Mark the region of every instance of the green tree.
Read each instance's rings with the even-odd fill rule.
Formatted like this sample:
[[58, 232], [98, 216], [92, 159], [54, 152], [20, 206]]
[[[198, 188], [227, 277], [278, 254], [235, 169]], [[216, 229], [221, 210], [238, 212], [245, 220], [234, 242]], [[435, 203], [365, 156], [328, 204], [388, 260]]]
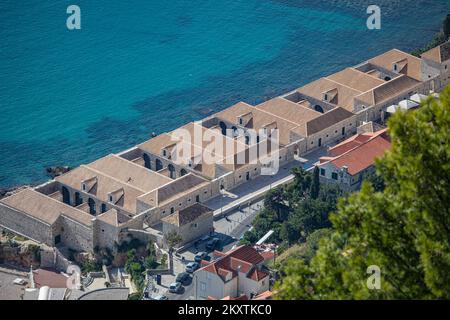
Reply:
[[444, 32], [445, 39], [449, 39], [450, 35], [450, 14], [447, 14], [447, 15], [443, 23], [443, 34]]
[[[283, 299], [409, 299], [450, 298], [450, 111], [450, 87], [446, 88], [438, 100], [430, 99], [417, 110], [397, 113], [388, 122], [392, 145], [391, 151], [377, 162], [377, 168], [385, 183], [385, 190], [376, 192], [370, 183], [364, 182], [361, 191], [339, 201], [337, 214], [331, 216], [334, 233], [321, 241], [317, 252], [309, 264], [299, 260], [292, 260], [285, 269], [285, 277], [276, 285], [277, 297]], [[372, 264], [381, 268], [381, 290], [370, 290], [367, 286], [367, 268]]]
[[313, 199], [317, 199], [319, 195], [320, 187], [319, 171], [319, 167], [317, 166], [314, 167], [311, 188], [311, 198]]
[[165, 236], [167, 244], [168, 244], [169, 248], [173, 248], [174, 247], [182, 241], [182, 237], [175, 231], [171, 231]]
[[282, 241], [284, 241], [289, 245], [291, 245], [294, 241], [298, 240], [299, 236], [298, 233], [299, 233], [298, 229], [294, 228], [294, 226], [287, 221], [286, 221], [281, 224], [280, 233], [280, 237]]

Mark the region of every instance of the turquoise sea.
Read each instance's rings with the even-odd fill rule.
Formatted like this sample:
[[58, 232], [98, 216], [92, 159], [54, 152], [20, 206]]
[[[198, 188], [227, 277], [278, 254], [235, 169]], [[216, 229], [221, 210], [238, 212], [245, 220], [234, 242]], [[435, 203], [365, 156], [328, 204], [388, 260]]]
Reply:
[[[133, 1], [75, 0], [1, 0], [0, 5], [0, 187], [45, 181], [45, 167], [53, 165], [76, 165], [90, 161], [112, 152], [117, 152], [150, 138], [151, 132], [161, 133], [225, 108], [241, 100], [254, 104], [293, 89], [312, 80], [357, 63], [394, 47], [408, 51], [426, 45], [440, 28], [441, 22], [450, 9], [450, 0], [376, 0], [382, 11], [382, 30], [372, 32], [366, 28], [366, 7], [374, 1], [322, 0], [174, 0], [170, 1], [138, 0]], [[81, 7], [81, 30], [69, 31], [66, 27], [66, 9], [71, 3]]]

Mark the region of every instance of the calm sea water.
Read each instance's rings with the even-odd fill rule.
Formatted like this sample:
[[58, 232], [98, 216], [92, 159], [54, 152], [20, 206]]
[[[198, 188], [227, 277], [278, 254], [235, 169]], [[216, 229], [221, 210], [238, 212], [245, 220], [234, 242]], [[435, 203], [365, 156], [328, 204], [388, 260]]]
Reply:
[[[382, 30], [369, 32], [366, 27], [366, 8], [372, 1], [306, 1], [232, 0], [186, 1], [182, 0], [162, 1], [143, 0], [127, 1], [75, 1], [47, 0], [33, 1], [1, 0], [0, 5], [0, 187], [46, 180], [44, 167], [54, 165], [77, 165], [126, 148], [150, 138], [151, 131], [159, 133], [173, 129], [184, 123], [205, 117], [208, 113], [223, 109], [241, 100], [251, 103], [256, 103], [295, 88], [312, 80], [356, 63], [394, 47], [410, 51], [427, 43], [439, 29], [441, 22], [450, 8], [450, 0], [378, 0], [382, 13]], [[80, 5], [82, 17], [82, 31], [66, 30], [66, 7], [71, 4]]]

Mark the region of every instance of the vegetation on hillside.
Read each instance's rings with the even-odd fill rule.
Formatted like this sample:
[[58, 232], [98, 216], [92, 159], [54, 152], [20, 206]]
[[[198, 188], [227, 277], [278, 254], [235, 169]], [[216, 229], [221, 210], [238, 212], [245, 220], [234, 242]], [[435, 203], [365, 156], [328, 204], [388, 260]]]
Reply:
[[329, 228], [331, 224], [328, 218], [329, 214], [336, 210], [337, 200], [345, 193], [336, 185], [323, 185], [319, 183], [319, 171], [317, 167], [312, 173], [299, 168], [294, 168], [292, 172], [295, 177], [293, 182], [289, 185], [277, 187], [266, 194], [263, 211], [255, 218], [252, 230], [245, 233], [241, 243], [248, 244], [254, 243], [270, 230], [274, 230], [274, 234], [270, 237], [270, 242], [280, 244], [279, 254], [285, 248], [289, 247], [297, 243], [301, 243], [305, 242], [308, 236], [318, 229]]
[[420, 57], [421, 54], [442, 44], [448, 40], [450, 36], [450, 14], [447, 14], [447, 15], [443, 22], [442, 27], [442, 31], [436, 34], [432, 41], [429, 44], [422, 48], [416, 50], [412, 52], [412, 55], [419, 57]]
[[[446, 87], [439, 100], [430, 99], [417, 110], [397, 113], [388, 120], [389, 133], [392, 139], [392, 149], [376, 163], [377, 171], [382, 178], [384, 186], [376, 190], [368, 181], [363, 184], [361, 191], [339, 201], [337, 213], [330, 216], [333, 232], [320, 241], [319, 248], [309, 263], [303, 259], [291, 259], [283, 269], [283, 279], [276, 284], [276, 298], [281, 299], [450, 299], [450, 87]], [[379, 266], [381, 273], [381, 289], [369, 289], [367, 282], [369, 275], [366, 270], [373, 265]]]

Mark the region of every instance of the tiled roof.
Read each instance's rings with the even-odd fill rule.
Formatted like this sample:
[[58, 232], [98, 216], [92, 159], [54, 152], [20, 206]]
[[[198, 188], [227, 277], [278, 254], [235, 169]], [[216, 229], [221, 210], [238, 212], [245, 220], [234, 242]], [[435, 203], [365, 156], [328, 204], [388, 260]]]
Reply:
[[348, 169], [349, 174], [354, 175], [366, 169], [374, 164], [375, 159], [383, 155], [391, 147], [390, 139], [387, 133], [386, 128], [374, 134], [370, 139], [354, 148], [347, 151], [343, 148], [344, 153], [338, 155], [329, 161], [339, 168], [346, 166]]
[[279, 139], [280, 145], [287, 145], [290, 141], [290, 130], [297, 126], [295, 122], [280, 117], [242, 102], [241, 102], [214, 115], [216, 118], [238, 125], [238, 117], [251, 114], [251, 117], [249, 121], [245, 126], [246, 128], [253, 129], [257, 131], [270, 125], [276, 122], [276, 126], [279, 131]]
[[343, 70], [327, 77], [326, 78], [328, 79], [362, 92], [365, 92], [374, 88], [384, 83], [385, 81], [360, 71], [353, 68], [347, 68]]
[[188, 174], [178, 178], [170, 183], [163, 186], [158, 189], [158, 203], [163, 203], [180, 196], [185, 192], [198, 189], [204, 187], [208, 185], [208, 181], [203, 178], [189, 172]]
[[97, 219], [116, 227], [117, 227], [121, 224], [126, 222], [130, 220], [130, 218], [120, 213], [115, 209], [110, 209], [110, 210], [97, 216]]
[[51, 198], [30, 188], [27, 188], [8, 197], [0, 200], [0, 202], [25, 213], [47, 224], [52, 225], [56, 222], [60, 215], [64, 215], [87, 226], [91, 226], [93, 217], [85, 212]]
[[290, 101], [284, 98], [278, 97], [267, 101], [257, 106], [258, 109], [265, 111], [274, 115], [290, 121], [294, 122], [299, 125], [305, 123], [310, 120], [321, 116], [321, 113], [307, 107], [302, 104], [298, 104]]
[[173, 180], [172, 179], [129, 161], [115, 155], [109, 155], [87, 165], [87, 167], [97, 170], [107, 175], [145, 191], [150, 191]]
[[164, 221], [168, 223], [173, 224], [179, 227], [193, 222], [201, 217], [209, 215], [212, 216], [212, 209], [209, 208], [201, 204], [197, 203], [184, 209], [176, 212], [162, 219]]
[[421, 81], [421, 76], [422, 72], [421, 67], [422, 60], [410, 54], [401, 51], [397, 49], [393, 49], [369, 60], [368, 62], [372, 64], [380, 67], [385, 69], [389, 71], [393, 71], [393, 64], [396, 63], [401, 65], [400, 72], [418, 81]]
[[91, 194], [102, 201], [108, 204], [109, 200], [108, 195], [112, 192], [123, 189], [123, 196], [119, 199], [117, 199], [116, 205], [123, 208], [125, 210], [130, 213], [136, 213], [136, 199], [147, 191], [140, 189], [132, 185], [102, 173], [94, 169], [84, 165], [81, 166], [72, 170], [65, 174], [55, 178], [59, 182], [77, 190], [81, 190], [81, 183], [86, 179], [96, 178], [96, 182], [89, 192]]
[[157, 136], [138, 145], [138, 149], [139, 148], [150, 153], [155, 155], [159, 155], [161, 154], [161, 150], [166, 147], [175, 143], [171, 136], [166, 133], [164, 133]]
[[354, 107], [354, 97], [362, 93], [362, 91], [357, 90], [329, 79], [330, 78], [321, 78], [298, 89], [298, 92], [306, 96], [311, 97], [320, 101], [323, 101], [324, 93], [333, 92], [332, 97], [330, 97], [329, 102], [330, 103], [348, 110], [349, 111], [353, 111]]
[[252, 272], [248, 275], [249, 278], [255, 281], [259, 281], [267, 277], [268, 275], [269, 274], [256, 268], [254, 268]]
[[447, 41], [447, 42], [428, 51], [422, 54], [421, 57], [435, 62], [440, 63], [444, 62], [450, 59], [450, 41]]
[[334, 146], [328, 150], [328, 154], [329, 154], [331, 158], [342, 154], [352, 149], [359, 146], [370, 139], [374, 136], [374, 133], [364, 133], [360, 134], [357, 134], [342, 142]]
[[248, 278], [254, 279], [261, 279], [265, 274], [255, 270], [258, 264], [264, 261], [264, 259], [253, 247], [247, 246], [240, 246], [232, 250], [198, 270], [197, 272], [202, 270], [219, 275], [224, 282], [230, 273], [233, 278], [237, 275], [237, 271], [241, 269], [241, 272], [246, 273]]
[[309, 136], [326, 129], [355, 115], [351, 112], [339, 107], [337, 107], [321, 115], [321, 116], [311, 120], [306, 123], [306, 131], [308, 136]]

